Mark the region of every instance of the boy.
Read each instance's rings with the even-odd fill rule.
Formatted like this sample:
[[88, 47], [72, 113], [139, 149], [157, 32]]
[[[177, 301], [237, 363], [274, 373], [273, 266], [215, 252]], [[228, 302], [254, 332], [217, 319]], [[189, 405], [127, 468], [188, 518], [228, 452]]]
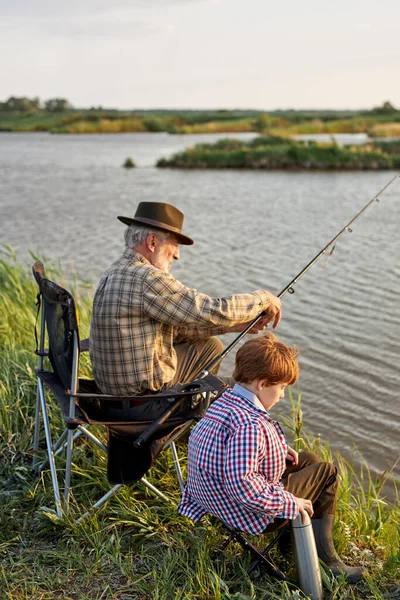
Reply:
[[254, 535], [275, 530], [299, 514], [311, 516], [319, 556], [336, 576], [343, 572], [349, 582], [358, 582], [362, 577], [362, 569], [345, 565], [336, 553], [332, 538], [337, 489], [336, 469], [332, 463], [322, 462], [311, 452], [298, 453], [288, 446], [279, 424], [271, 419], [268, 411], [284, 396], [285, 388], [298, 380], [299, 368], [296, 358], [298, 351], [285, 345], [271, 332], [245, 343], [237, 353], [233, 377], [236, 383], [233, 389], [227, 390], [210, 408], [190, 434], [188, 452], [188, 480], [178, 511], [196, 522], [208, 511], [232, 527]]

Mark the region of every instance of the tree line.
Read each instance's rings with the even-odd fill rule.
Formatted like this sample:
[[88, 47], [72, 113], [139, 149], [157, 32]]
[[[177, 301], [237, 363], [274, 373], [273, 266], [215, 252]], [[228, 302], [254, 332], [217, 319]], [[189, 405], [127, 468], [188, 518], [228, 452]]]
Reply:
[[52, 113], [58, 113], [67, 111], [72, 109], [73, 107], [67, 99], [55, 97], [42, 102], [38, 97], [31, 98], [24, 96], [19, 97], [15, 96], [11, 96], [4, 102], [0, 102], [0, 111], [9, 112], [36, 113], [34, 112], [44, 111]]

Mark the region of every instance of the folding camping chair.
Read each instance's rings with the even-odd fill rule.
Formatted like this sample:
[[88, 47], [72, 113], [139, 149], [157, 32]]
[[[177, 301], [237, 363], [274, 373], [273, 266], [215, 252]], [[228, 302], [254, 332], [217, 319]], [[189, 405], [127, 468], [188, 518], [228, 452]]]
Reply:
[[[109, 454], [109, 466], [112, 446], [118, 460], [118, 449], [126, 453], [127, 444], [135, 459], [130, 461], [128, 471], [118, 475], [119, 481], [85, 513], [80, 517], [79, 521], [106, 502], [124, 483], [140, 482], [165, 502], [170, 500], [144, 477], [156, 457], [166, 447], [170, 447], [180, 487], [184, 486], [175, 440], [187, 430], [194, 420], [173, 415], [183, 403], [193, 408], [201, 404], [206, 408], [213, 395], [219, 395], [226, 387], [225, 382], [213, 375], [207, 375], [194, 381], [157, 394], [157, 398], [166, 398], [171, 401], [170, 408], [154, 422], [138, 422], [129, 417], [129, 407], [135, 404], [152, 401], [153, 396], [112, 396], [101, 393], [94, 380], [77, 378], [80, 352], [88, 349], [87, 340], [80, 341], [75, 301], [71, 293], [45, 277], [43, 264], [38, 261], [33, 266], [33, 274], [40, 290], [37, 295], [38, 317], [41, 312], [39, 341], [35, 330], [38, 360], [35, 424], [33, 447], [33, 470], [40, 473], [49, 463], [55, 502], [56, 513], [61, 518], [68, 510], [71, 492], [71, 473], [74, 442], [80, 436], [84, 436]], [[57, 441], [53, 444], [50, 423], [50, 412], [45, 393], [45, 387], [49, 389], [58, 402], [66, 427]], [[64, 451], [66, 452], [63, 502], [61, 499], [59, 481], [61, 474], [57, 472], [56, 459]], [[43, 422], [47, 452], [47, 459], [39, 465], [39, 440], [42, 420]], [[108, 436], [107, 446], [90, 431], [90, 425], [107, 426]], [[104, 418], [104, 407], [111, 403], [113, 407], [123, 408], [120, 420]], [[115, 484], [115, 474], [111, 474], [108, 467], [108, 480]], [[49, 359], [51, 369], [45, 370], [45, 358]], [[123, 437], [128, 426], [129, 428], [129, 442]], [[47, 338], [48, 349], [44, 347]]]

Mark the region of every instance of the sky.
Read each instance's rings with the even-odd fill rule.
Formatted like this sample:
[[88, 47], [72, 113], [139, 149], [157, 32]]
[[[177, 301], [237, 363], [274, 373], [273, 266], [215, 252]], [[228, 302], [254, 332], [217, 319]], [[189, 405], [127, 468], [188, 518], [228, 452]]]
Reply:
[[11, 96], [38, 96], [43, 100], [56, 97], [67, 98], [75, 107], [86, 108], [93, 106], [124, 109], [155, 108], [250, 108], [266, 110], [320, 108], [344, 109], [371, 108], [388, 100], [400, 109], [400, 0], [164, 0], [0, 0], [0, 102]]

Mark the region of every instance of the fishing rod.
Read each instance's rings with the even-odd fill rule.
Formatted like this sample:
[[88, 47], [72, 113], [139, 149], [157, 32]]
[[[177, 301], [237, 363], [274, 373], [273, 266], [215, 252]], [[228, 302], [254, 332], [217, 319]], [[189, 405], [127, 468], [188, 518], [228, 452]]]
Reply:
[[[391, 185], [397, 182], [400, 177], [400, 173], [398, 173], [377, 193], [343, 228], [291, 281], [276, 297], [281, 298], [287, 293], [294, 293], [294, 286], [325, 253], [328, 249], [332, 247], [336, 242], [346, 231], [352, 233], [351, 225], [375, 202], [379, 202], [379, 196], [385, 192]], [[204, 379], [217, 364], [224, 359], [227, 355], [243, 338], [266, 313], [262, 312], [251, 321], [248, 324], [240, 333], [223, 351], [223, 352], [211, 361], [202, 372], [196, 380]], [[185, 400], [182, 396], [176, 398], [171, 404], [169, 408], [140, 435], [134, 443], [134, 447], [139, 447], [169, 418], [178, 410]], [[193, 393], [193, 384], [189, 383], [182, 387], [187, 389], [187, 393]]]

